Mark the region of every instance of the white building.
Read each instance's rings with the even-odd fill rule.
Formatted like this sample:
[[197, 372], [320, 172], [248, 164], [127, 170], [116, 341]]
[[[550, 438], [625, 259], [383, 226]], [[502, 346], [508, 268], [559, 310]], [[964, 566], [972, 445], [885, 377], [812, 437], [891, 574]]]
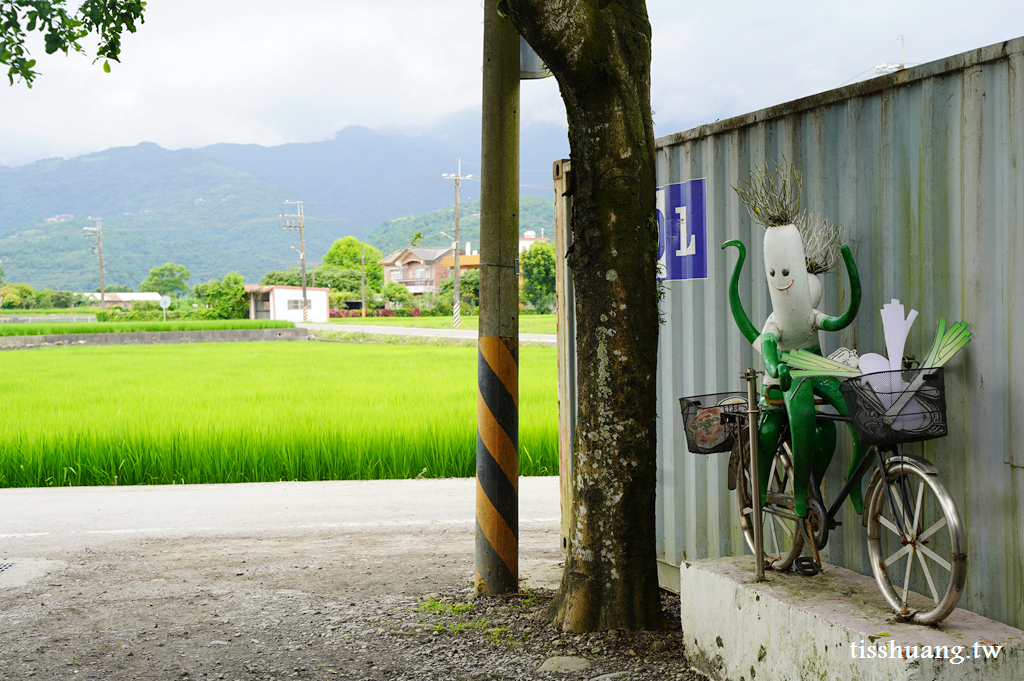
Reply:
[[[263, 286], [256, 284], [247, 284], [244, 288], [249, 297], [250, 305], [250, 319], [265, 319], [303, 322], [302, 299], [302, 288], [297, 286]], [[329, 289], [307, 287], [308, 312], [306, 321], [313, 323], [327, 323], [329, 319]]]
[[[126, 309], [131, 309], [135, 303], [144, 302], [158, 304], [162, 294], [154, 292], [105, 292], [104, 299], [107, 307], [112, 307], [117, 306]], [[91, 301], [97, 304], [101, 302], [101, 293], [97, 292], [90, 292], [81, 294]]]
[[527, 230], [519, 239], [518, 246], [518, 250], [520, 254], [529, 249], [536, 241], [551, 242], [551, 238], [544, 238], [543, 229], [541, 235], [538, 239], [536, 232], [532, 230]]

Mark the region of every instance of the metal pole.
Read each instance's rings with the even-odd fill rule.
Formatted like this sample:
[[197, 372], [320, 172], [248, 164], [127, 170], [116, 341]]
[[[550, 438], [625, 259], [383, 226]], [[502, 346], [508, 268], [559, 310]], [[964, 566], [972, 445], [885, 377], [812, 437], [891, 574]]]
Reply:
[[299, 235], [300, 233], [300, 261], [301, 273], [302, 295], [302, 312], [303, 322], [308, 322], [308, 310], [306, 268], [304, 241], [304, 225], [303, 202], [299, 200], [298, 205]]
[[101, 219], [97, 218], [98, 251], [98, 257], [100, 273], [101, 309], [105, 309], [105, 279], [103, 259], [102, 229], [101, 224]]
[[458, 159], [458, 176], [454, 179], [455, 195], [454, 234], [454, 278], [453, 301], [453, 327], [458, 328], [460, 324], [461, 313], [460, 294], [460, 197], [461, 169], [461, 159]]
[[[282, 229], [298, 229], [300, 237], [300, 246], [299, 250], [300, 258], [301, 283], [302, 291], [302, 310], [303, 322], [308, 322], [308, 310], [306, 278], [306, 270], [304, 240], [304, 220], [303, 201], [285, 201], [285, 204], [297, 204], [297, 213], [294, 215], [281, 215], [280, 217], [286, 218], [287, 222]], [[290, 222], [293, 217], [297, 219], [298, 225], [294, 225]], [[290, 247], [294, 250], [294, 246]]]
[[758, 450], [759, 446], [758, 427], [759, 411], [757, 399], [757, 385], [758, 372], [753, 369], [748, 369], [741, 377], [746, 379], [747, 383], [748, 403], [748, 428], [751, 455], [750, 470], [753, 511], [752, 518], [754, 539], [755, 567], [755, 581], [764, 581], [764, 565], [762, 511], [759, 456]]
[[365, 268], [365, 244], [362, 245], [361, 260], [361, 317], [366, 318], [366, 294], [365, 287], [366, 283]]
[[477, 439], [476, 586], [480, 594], [500, 594], [518, 590], [518, 281], [515, 270], [518, 246], [519, 104], [519, 37], [511, 25], [498, 14], [496, 0], [485, 0], [484, 11], [480, 249], [480, 312], [479, 325]]

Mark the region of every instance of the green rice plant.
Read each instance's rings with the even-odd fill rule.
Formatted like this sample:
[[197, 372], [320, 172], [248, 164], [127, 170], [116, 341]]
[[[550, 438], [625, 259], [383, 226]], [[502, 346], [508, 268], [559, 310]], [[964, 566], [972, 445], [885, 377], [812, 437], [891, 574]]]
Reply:
[[[0, 487], [131, 484], [183, 484], [274, 481], [474, 476], [476, 447], [477, 353], [474, 348], [364, 345], [341, 343], [248, 343], [144, 346], [84, 346], [0, 354]], [[520, 355], [520, 466], [522, 475], [552, 475], [558, 472], [556, 364], [554, 348], [522, 348]]]
[[174, 320], [166, 322], [103, 322], [81, 323], [16, 323], [0, 324], [0, 336], [19, 336], [112, 333], [147, 332], [170, 332], [204, 330], [263, 329], [276, 328], [294, 328], [294, 323], [285, 321], [271, 320]]

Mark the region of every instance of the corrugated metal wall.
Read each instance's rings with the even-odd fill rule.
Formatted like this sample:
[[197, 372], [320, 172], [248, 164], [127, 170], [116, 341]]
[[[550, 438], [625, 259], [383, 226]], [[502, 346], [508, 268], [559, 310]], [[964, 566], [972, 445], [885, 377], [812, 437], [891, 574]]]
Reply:
[[[663, 304], [658, 392], [660, 408], [658, 517], [663, 580], [684, 560], [743, 553], [745, 546], [737, 528], [735, 500], [726, 488], [727, 454], [699, 456], [687, 452], [677, 400], [681, 396], [744, 388], [738, 374], [758, 360], [733, 323], [727, 304], [727, 283], [737, 257], [735, 249], [718, 250], [727, 239], [740, 238], [749, 248], [741, 285], [745, 308], [758, 329], [771, 311], [761, 256], [762, 228], [752, 222], [731, 187], [768, 159], [793, 161], [803, 173], [804, 206], [848, 227], [865, 293], [857, 322], [842, 332], [822, 335], [825, 354], [842, 345], [885, 354], [878, 309], [892, 297], [921, 312], [907, 343], [907, 352], [922, 355], [930, 344], [939, 318], [969, 321], [974, 339], [947, 367], [949, 437], [909, 447], [937, 464], [965, 519], [970, 569], [961, 606], [1013, 626], [1024, 626], [1024, 37], [859, 84], [659, 139], [658, 185], [707, 177], [709, 279], [671, 283]], [[864, 529], [849, 505], [825, 552], [825, 560], [869, 575]], [[831, 315], [843, 312], [849, 284], [843, 272], [824, 276], [825, 295], [819, 309]], [[844, 441], [826, 486], [840, 490], [850, 454]]]

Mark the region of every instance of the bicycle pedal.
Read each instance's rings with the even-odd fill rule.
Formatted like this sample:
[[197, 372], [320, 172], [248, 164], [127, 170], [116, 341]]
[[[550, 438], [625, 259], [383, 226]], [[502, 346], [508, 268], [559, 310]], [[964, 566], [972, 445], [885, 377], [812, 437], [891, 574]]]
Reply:
[[802, 576], [813, 576], [818, 574], [822, 567], [812, 558], [808, 556], [801, 556], [796, 558], [793, 564], [794, 570]]

